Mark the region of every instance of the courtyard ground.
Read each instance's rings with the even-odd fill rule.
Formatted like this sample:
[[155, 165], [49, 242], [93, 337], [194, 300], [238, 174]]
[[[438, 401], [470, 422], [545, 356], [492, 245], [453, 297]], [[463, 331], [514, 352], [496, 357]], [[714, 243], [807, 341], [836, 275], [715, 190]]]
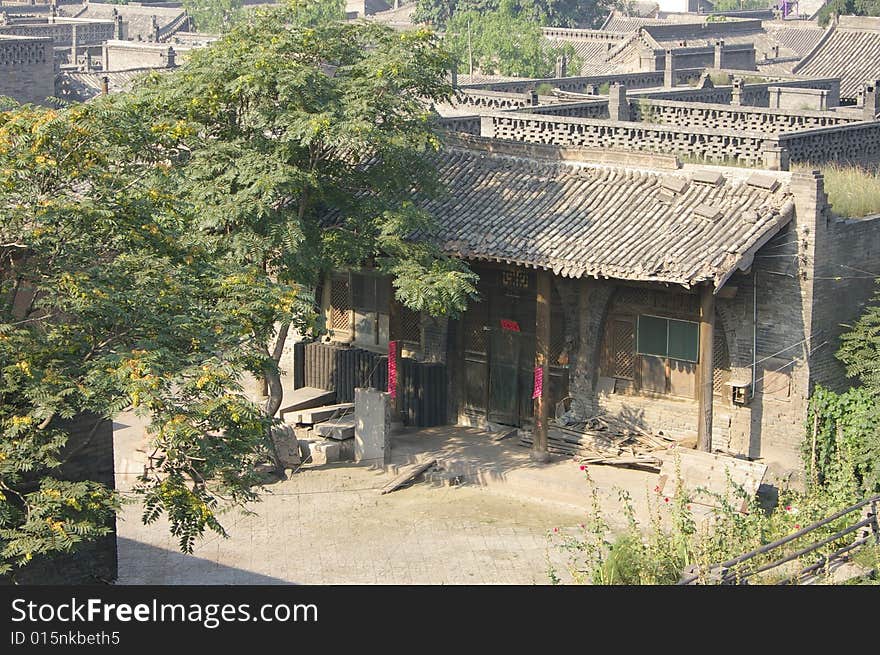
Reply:
[[[578, 531], [589, 503], [583, 471], [572, 459], [556, 459], [548, 465], [535, 465], [514, 438], [495, 443], [475, 429], [443, 427], [407, 433], [394, 439], [392, 466], [384, 468], [345, 464], [302, 469], [288, 479], [268, 485], [261, 501], [250, 506], [251, 513], [234, 511], [222, 517], [229, 539], [210, 534], [198, 542], [192, 555], [181, 554], [165, 520], [144, 527], [139, 502], [127, 503], [118, 521], [119, 584], [483, 584], [549, 584], [548, 566], [550, 562], [566, 581], [566, 554], [550, 544], [554, 528], [564, 532]], [[616, 488], [626, 488], [636, 500], [638, 513], [645, 514], [645, 494], [657, 483], [655, 474], [604, 467], [590, 467], [612, 524], [622, 525]], [[115, 431], [117, 487], [125, 493], [143, 467], [143, 428], [136, 416], [121, 416]], [[428, 480], [386, 495], [378, 493], [400, 466], [424, 457], [438, 458], [445, 470], [428, 476]], [[458, 484], [443, 484], [450, 477]]]

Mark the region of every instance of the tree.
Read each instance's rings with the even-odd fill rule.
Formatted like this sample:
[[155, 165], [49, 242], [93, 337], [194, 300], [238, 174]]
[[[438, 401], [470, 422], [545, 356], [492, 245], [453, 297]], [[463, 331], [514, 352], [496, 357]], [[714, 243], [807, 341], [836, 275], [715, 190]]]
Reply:
[[130, 406], [150, 417], [154, 443], [150, 470], [138, 483], [146, 502], [146, 521], [165, 511], [184, 551], [207, 529], [223, 532], [215, 513], [226, 500], [236, 505], [254, 499], [255, 465], [265, 450], [267, 418], [239, 392], [239, 374], [263, 367], [260, 336], [253, 331], [254, 317], [273, 315], [300, 302], [294, 287], [268, 282], [249, 267], [211, 257], [211, 241], [192, 229], [191, 205], [171, 191], [179, 186], [177, 162], [189, 154], [179, 146], [189, 129], [181, 123], [146, 123], [116, 95], [59, 111], [32, 107], [9, 107], [0, 114], [0, 182], [3, 216], [0, 226], [0, 573], [28, 562], [35, 555], [65, 551], [107, 532], [107, 519], [119, 505], [115, 494], [95, 482], [68, 483], [57, 476], [68, 438], [59, 421], [89, 412], [104, 420]]
[[[515, 16], [529, 22], [547, 26], [562, 27], [580, 27], [597, 28], [606, 19], [612, 8], [620, 4], [609, 0], [592, 0], [588, 2], [581, 2], [577, 0], [516, 0], [512, 4], [512, 9]], [[413, 21], [430, 24], [438, 29], [444, 29], [452, 18], [458, 13], [474, 12], [483, 15], [496, 11], [503, 4], [501, 0], [418, 0], [413, 17]]]
[[564, 55], [569, 63], [569, 70], [579, 70], [582, 63], [571, 45], [552, 47], [544, 38], [540, 24], [532, 21], [523, 13], [518, 12], [516, 3], [512, 0], [503, 0], [498, 9], [481, 13], [474, 11], [459, 11], [447, 22], [446, 39], [451, 50], [457, 55], [459, 70], [469, 70], [470, 63], [484, 73], [528, 77], [548, 77], [554, 74], [557, 57]]
[[[430, 102], [444, 98], [451, 90], [446, 80], [451, 58], [427, 29], [398, 33], [380, 24], [338, 22], [302, 13], [302, 2], [257, 11], [218, 42], [194, 52], [189, 62], [175, 76], [152, 76], [128, 99], [133, 111], [157, 124], [185, 124], [192, 136], [186, 147], [192, 155], [181, 168], [182, 184], [199, 218], [199, 229], [214, 237], [212, 255], [261, 271], [265, 284], [276, 282], [313, 290], [328, 271], [360, 266], [366, 261], [392, 276], [397, 298], [411, 309], [436, 315], [460, 313], [475, 293], [474, 276], [461, 262], [444, 256], [431, 242], [409, 239], [412, 234], [430, 232], [429, 216], [413, 204], [413, 193], [433, 193], [438, 187], [429, 156], [441, 146], [430, 124]], [[283, 399], [278, 363], [292, 320], [282, 311], [260, 317], [253, 330], [255, 338], [264, 339], [262, 374], [269, 392], [264, 414], [274, 417]], [[273, 342], [264, 337], [278, 326]]]
[[840, 16], [845, 15], [868, 16], [880, 16], [880, 0], [829, 0], [818, 13], [818, 18], [820, 25], [825, 26], [833, 15]]

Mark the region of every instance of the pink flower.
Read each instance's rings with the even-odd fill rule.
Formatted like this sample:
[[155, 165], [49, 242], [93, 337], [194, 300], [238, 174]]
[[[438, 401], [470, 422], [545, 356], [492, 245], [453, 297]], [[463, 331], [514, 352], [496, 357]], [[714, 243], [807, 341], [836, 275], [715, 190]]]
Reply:
[[790, 512], [792, 509], [791, 505], [787, 505], [786, 507], [785, 505], [785, 511], [786, 511]]
[[555, 534], [556, 533], [558, 532], [558, 528], [554, 528], [553, 530]]
[[658, 485], [656, 486], [655, 486], [654, 490], [656, 493], [660, 493], [661, 490], [659, 485]]
[[585, 471], [586, 469], [587, 468], [583, 465], [581, 465], [580, 468], [581, 471]]
[[797, 524], [794, 526], [796, 530], [799, 530], [800, 528], [800, 526], [801, 525]]
[[690, 511], [691, 511], [691, 505], [687, 505], [687, 510]]
[[669, 498], [667, 496], [665, 499], [664, 497], [664, 502], [668, 503], [669, 502]]

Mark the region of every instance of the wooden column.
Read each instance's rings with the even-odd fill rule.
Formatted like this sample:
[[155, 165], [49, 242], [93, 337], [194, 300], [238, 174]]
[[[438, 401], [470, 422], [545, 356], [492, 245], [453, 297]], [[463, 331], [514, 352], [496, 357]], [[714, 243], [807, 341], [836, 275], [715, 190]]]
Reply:
[[550, 333], [551, 273], [540, 269], [537, 274], [535, 361], [535, 384], [541, 387], [535, 389], [533, 447], [531, 453], [532, 459], [539, 462], [548, 462], [550, 458], [548, 449], [549, 387], [550, 383], [548, 366], [549, 362]]
[[698, 386], [698, 430], [697, 449], [711, 453], [712, 448], [713, 390], [714, 365], [713, 358], [715, 302], [714, 290], [711, 283], [704, 283], [700, 289], [699, 357], [697, 380]]

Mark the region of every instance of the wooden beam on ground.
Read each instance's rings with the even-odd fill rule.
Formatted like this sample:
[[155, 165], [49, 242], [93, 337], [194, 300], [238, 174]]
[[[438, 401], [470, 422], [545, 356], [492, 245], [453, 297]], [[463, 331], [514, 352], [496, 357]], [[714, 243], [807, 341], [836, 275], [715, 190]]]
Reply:
[[532, 459], [539, 462], [548, 462], [550, 458], [548, 447], [549, 394], [550, 388], [549, 369], [550, 325], [552, 281], [550, 271], [538, 270], [536, 275], [537, 281], [536, 308], [535, 378], [533, 447], [531, 453]]
[[697, 379], [698, 389], [698, 414], [697, 439], [698, 449], [705, 452], [711, 452], [712, 446], [712, 419], [714, 363], [713, 358], [714, 334], [715, 299], [712, 283], [704, 283], [700, 289], [700, 309], [698, 371]]
[[415, 478], [436, 464], [436, 459], [432, 459], [424, 462], [412, 465], [404, 469], [405, 470], [386, 484], [380, 491], [380, 496], [394, 491]]

